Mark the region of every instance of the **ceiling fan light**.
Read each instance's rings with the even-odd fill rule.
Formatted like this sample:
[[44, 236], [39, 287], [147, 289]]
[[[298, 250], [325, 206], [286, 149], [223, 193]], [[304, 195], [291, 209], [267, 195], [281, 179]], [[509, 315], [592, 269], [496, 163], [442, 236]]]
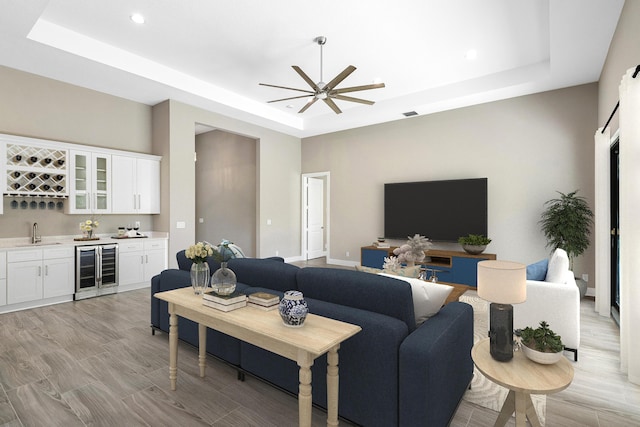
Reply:
[[145, 23], [145, 19], [144, 16], [139, 13], [133, 13], [130, 17], [131, 21], [132, 21], [138, 24], [143, 24]]
[[316, 99], [318, 99], [323, 100], [327, 98], [327, 93], [325, 92], [320, 92], [315, 95]]

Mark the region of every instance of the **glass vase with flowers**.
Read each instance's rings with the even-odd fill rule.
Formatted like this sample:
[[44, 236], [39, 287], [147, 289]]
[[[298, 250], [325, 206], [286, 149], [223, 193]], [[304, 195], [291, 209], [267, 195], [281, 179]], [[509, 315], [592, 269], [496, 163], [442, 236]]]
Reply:
[[190, 271], [191, 284], [196, 295], [201, 295], [205, 291], [209, 284], [210, 278], [210, 270], [207, 261], [207, 257], [212, 256], [214, 253], [213, 247], [209, 244], [205, 242], [197, 242], [196, 244], [188, 247], [185, 251], [185, 256], [193, 261]]

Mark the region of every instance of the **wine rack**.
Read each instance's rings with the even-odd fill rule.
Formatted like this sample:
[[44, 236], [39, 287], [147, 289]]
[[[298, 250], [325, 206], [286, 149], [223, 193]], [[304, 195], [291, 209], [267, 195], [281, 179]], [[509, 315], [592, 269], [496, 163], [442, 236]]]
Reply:
[[55, 197], [68, 197], [67, 174], [67, 164], [68, 150], [15, 144], [6, 144], [6, 187], [3, 193], [11, 195]]

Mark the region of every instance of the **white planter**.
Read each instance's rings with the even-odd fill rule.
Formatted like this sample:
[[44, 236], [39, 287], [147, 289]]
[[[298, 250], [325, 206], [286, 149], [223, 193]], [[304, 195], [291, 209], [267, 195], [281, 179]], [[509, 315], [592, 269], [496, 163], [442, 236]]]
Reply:
[[531, 360], [537, 363], [544, 364], [553, 364], [558, 362], [563, 355], [563, 352], [552, 353], [542, 352], [535, 350], [530, 348], [525, 345], [522, 345], [522, 349], [525, 355]]

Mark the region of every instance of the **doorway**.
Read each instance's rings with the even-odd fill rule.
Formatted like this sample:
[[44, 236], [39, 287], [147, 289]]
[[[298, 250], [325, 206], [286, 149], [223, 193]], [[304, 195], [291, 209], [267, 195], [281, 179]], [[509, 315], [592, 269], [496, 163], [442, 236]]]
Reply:
[[611, 278], [610, 282], [611, 288], [611, 313], [616, 322], [619, 324], [620, 296], [620, 255], [619, 244], [620, 240], [619, 223], [619, 138], [617, 138], [610, 148], [610, 232], [611, 243], [610, 245], [611, 251]]
[[301, 254], [303, 260], [307, 260], [319, 258], [327, 255], [329, 251], [329, 205], [330, 177], [329, 172], [302, 174], [302, 237]]

